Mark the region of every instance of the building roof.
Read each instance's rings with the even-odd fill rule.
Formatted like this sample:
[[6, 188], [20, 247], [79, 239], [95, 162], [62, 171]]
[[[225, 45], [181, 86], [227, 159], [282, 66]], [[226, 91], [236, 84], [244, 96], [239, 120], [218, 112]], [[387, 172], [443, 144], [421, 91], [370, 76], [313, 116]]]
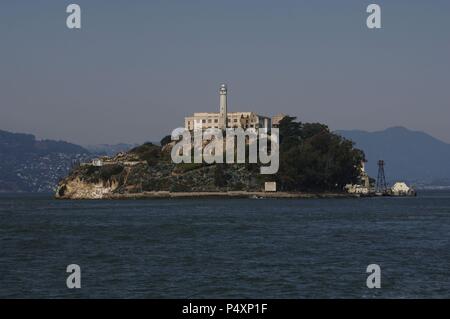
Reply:
[[[247, 112], [227, 112], [227, 116], [237, 116], [244, 115], [248, 116], [255, 115], [262, 118], [269, 118], [269, 117], [258, 114], [254, 112], [249, 112], [245, 111]], [[196, 112], [191, 116], [188, 117], [194, 117], [199, 116], [203, 117], [212, 116], [218, 116], [221, 114], [218, 112]]]

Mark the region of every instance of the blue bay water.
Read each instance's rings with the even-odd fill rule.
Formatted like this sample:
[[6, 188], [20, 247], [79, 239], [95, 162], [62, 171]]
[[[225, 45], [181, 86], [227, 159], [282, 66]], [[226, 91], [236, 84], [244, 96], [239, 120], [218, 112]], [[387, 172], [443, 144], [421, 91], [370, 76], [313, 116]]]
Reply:
[[[148, 200], [110, 201], [57, 201], [46, 195], [0, 195], [0, 297], [15, 298], [223, 298], [414, 298], [450, 297], [450, 192], [430, 192], [422, 192], [417, 198], [320, 199], [300, 200], [236, 199]], [[382, 289], [367, 289], [366, 284], [366, 267], [373, 263], [380, 264]], [[66, 266], [77, 263], [81, 268], [81, 289], [66, 289]]]

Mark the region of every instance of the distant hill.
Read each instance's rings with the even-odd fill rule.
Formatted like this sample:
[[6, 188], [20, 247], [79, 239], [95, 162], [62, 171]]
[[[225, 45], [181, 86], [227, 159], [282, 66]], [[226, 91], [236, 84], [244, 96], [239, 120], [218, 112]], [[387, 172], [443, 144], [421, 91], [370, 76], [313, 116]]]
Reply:
[[42, 154], [55, 153], [67, 153], [69, 154], [86, 153], [87, 150], [78, 145], [62, 141], [46, 140], [36, 140], [35, 135], [20, 133], [13, 133], [1, 130], [0, 131], [0, 152], [3, 153], [7, 152], [16, 154], [25, 153], [38, 153]]
[[14, 133], [0, 130], [0, 192], [52, 192], [60, 178], [66, 175], [75, 163], [89, 159], [92, 156], [89, 151], [78, 145], [62, 141], [46, 140], [36, 140], [35, 136], [30, 134]]
[[377, 161], [381, 159], [385, 160], [386, 164], [385, 170], [387, 179], [392, 182], [398, 180], [403, 180], [419, 184], [450, 185], [450, 145], [433, 137], [425, 132], [413, 131], [403, 127], [393, 127], [382, 131], [373, 132], [369, 132], [357, 130], [341, 130], [336, 132], [343, 136], [354, 141], [357, 147], [364, 150], [368, 161], [366, 168], [368, 172], [372, 177], [376, 178], [377, 174]]

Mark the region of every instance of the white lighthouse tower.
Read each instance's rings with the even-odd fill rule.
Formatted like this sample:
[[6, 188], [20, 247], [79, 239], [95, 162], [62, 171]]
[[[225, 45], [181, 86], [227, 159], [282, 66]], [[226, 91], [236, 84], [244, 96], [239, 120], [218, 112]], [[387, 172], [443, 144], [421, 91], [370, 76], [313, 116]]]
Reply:
[[224, 129], [228, 128], [227, 127], [227, 88], [226, 84], [222, 84], [219, 91], [220, 97], [220, 109], [219, 124], [219, 128]]

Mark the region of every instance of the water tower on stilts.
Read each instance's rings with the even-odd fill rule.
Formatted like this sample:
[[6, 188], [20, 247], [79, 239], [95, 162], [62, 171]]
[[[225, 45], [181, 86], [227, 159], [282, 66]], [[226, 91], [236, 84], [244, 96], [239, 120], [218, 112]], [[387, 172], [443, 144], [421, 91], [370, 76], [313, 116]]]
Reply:
[[384, 167], [385, 163], [384, 160], [379, 160], [378, 163], [378, 174], [376, 186], [376, 190], [375, 190], [377, 195], [387, 195], [388, 193], [388, 189], [386, 181]]

